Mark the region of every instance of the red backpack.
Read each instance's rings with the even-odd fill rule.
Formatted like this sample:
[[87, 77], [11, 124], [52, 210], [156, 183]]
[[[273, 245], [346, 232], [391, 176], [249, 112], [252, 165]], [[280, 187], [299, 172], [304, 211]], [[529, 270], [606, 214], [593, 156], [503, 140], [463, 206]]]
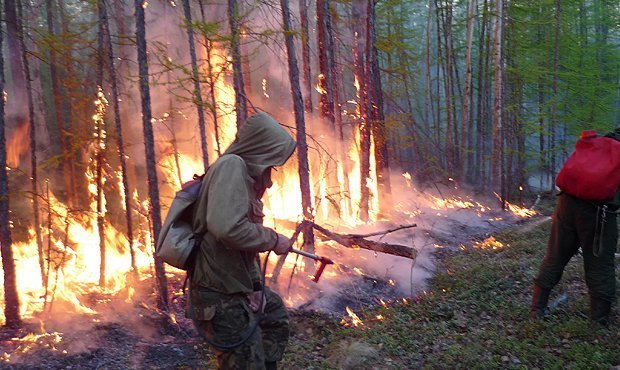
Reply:
[[611, 201], [620, 189], [620, 141], [606, 137], [598, 137], [593, 130], [582, 131], [581, 137], [575, 145], [575, 150], [568, 159], [557, 176], [556, 183], [560, 189], [570, 195], [583, 199], [595, 201]]

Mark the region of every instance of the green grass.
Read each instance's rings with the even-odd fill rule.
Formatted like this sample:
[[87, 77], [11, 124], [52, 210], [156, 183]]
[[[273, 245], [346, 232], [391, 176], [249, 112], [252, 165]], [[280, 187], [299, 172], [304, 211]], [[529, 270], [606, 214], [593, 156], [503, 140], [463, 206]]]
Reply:
[[[531, 321], [528, 317], [532, 282], [544, 253], [550, 221], [507, 229], [494, 237], [505, 246], [497, 250], [476, 248], [470, 245], [459, 251], [442, 250], [438, 252], [436, 276], [431, 280], [429, 293], [418, 298], [411, 304], [394, 304], [386, 308], [380, 307], [359, 317], [365, 322], [362, 328], [346, 328], [339, 324], [337, 318], [319, 314], [299, 316], [293, 315], [294, 336], [283, 363], [283, 368], [325, 369], [336, 368], [400, 369], [407, 368], [471, 368], [606, 369], [620, 365], [620, 318], [615, 307], [613, 313], [613, 324], [607, 329], [587, 320], [588, 298], [583, 278], [582, 259], [576, 256], [568, 265], [563, 278], [552, 294], [551, 301], [562, 294], [568, 294], [568, 301], [558, 306], [547, 320]], [[374, 319], [379, 313], [386, 318], [381, 321]], [[352, 366], [350, 359], [363, 360]], [[358, 351], [358, 347], [367, 347], [367, 351]]]

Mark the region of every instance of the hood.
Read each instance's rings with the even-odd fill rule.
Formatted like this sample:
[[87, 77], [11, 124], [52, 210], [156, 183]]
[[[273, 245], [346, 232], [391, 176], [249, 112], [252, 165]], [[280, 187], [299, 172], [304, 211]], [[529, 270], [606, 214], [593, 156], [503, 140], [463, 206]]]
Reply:
[[249, 175], [256, 180], [264, 171], [268, 167], [283, 165], [293, 153], [296, 143], [289, 133], [274, 119], [266, 113], [261, 112], [248, 118], [238, 131], [235, 140], [226, 150], [224, 154], [234, 154], [240, 156], [245, 162], [248, 168]]

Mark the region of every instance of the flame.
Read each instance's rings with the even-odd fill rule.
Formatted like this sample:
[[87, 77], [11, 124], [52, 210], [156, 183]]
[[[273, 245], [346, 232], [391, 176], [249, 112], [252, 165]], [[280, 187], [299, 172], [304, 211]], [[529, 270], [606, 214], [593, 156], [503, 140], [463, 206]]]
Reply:
[[343, 317], [342, 321], [341, 319], [341, 323], [345, 326], [351, 326], [355, 327], [364, 325], [363, 321], [361, 320], [349, 306], [347, 306], [346, 309], [348, 316]]
[[10, 130], [10, 136], [7, 142], [7, 166], [11, 168], [17, 168], [20, 163], [20, 157], [26, 153], [29, 147], [29, 125], [23, 124], [17, 127]]
[[316, 91], [320, 94], [323, 95], [327, 94], [327, 91], [324, 86], [325, 84], [324, 79], [325, 81], [325, 77], [322, 73], [317, 76], [317, 82], [315, 86]]
[[265, 77], [262, 81], [262, 83], [263, 95], [268, 99], [270, 98], [269, 94], [267, 92], [267, 80]]
[[483, 249], [500, 250], [504, 248], [504, 244], [501, 242], [495, 239], [495, 237], [491, 236], [480, 242], [475, 242], [473, 246], [478, 249]]
[[[520, 207], [516, 205], [512, 204], [507, 201], [505, 201], [505, 203], [509, 211], [513, 213], [515, 215], [522, 218], [529, 218], [534, 216], [538, 214], [538, 212], [534, 210], [528, 208]], [[493, 194], [501, 201], [502, 199], [500, 195], [496, 193]]]

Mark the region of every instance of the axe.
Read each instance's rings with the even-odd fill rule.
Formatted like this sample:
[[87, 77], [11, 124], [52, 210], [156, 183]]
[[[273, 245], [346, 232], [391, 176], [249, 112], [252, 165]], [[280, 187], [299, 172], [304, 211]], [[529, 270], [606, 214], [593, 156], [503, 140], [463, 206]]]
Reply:
[[290, 252], [296, 253], [302, 256], [310, 258], [319, 261], [320, 265], [315, 274], [311, 280], [317, 284], [326, 266], [334, 263], [331, 259], [297, 249], [291, 248]]

